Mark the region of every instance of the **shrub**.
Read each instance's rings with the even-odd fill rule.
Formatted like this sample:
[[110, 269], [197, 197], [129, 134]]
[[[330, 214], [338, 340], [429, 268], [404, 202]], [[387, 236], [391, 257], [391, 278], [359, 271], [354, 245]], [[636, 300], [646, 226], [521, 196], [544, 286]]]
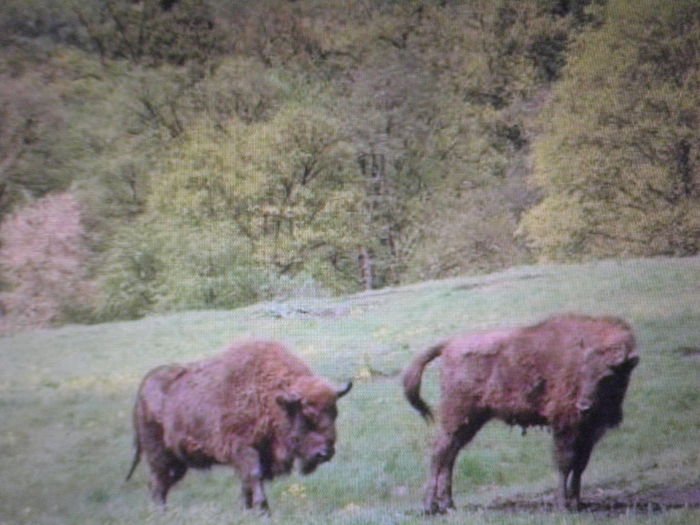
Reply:
[[49, 195], [23, 208], [6, 218], [0, 227], [0, 268], [10, 289], [0, 294], [0, 302], [4, 314], [0, 319], [0, 332], [30, 327], [39, 327], [62, 321], [84, 319], [89, 313], [95, 297], [95, 290], [88, 276], [88, 264], [91, 254], [87, 242], [87, 235], [81, 219], [80, 204], [70, 192]]
[[154, 218], [143, 218], [122, 228], [112, 239], [99, 282], [103, 293], [97, 315], [101, 320], [132, 319], [154, 313], [191, 309], [224, 309], [240, 307], [265, 299], [290, 298], [302, 295], [322, 295], [328, 292], [313, 279], [303, 275], [292, 278], [280, 276], [270, 267], [255, 262], [252, 257], [250, 245], [236, 233], [230, 224], [219, 223], [203, 227]]

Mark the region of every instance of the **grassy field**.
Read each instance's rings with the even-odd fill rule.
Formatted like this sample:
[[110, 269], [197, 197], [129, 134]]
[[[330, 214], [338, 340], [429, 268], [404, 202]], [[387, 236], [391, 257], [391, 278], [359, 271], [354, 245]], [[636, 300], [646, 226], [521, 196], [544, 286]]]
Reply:
[[[700, 258], [604, 262], [581, 265], [523, 267], [496, 274], [439, 281], [343, 297], [260, 304], [235, 311], [186, 312], [136, 321], [28, 332], [0, 339], [0, 524], [152, 524], [271, 523], [275, 524], [504, 523], [509, 524], [700, 523]], [[426, 518], [419, 513], [428, 442], [435, 429], [426, 425], [403, 399], [396, 377], [414, 353], [444, 335], [476, 328], [535, 321], [559, 310], [618, 315], [630, 320], [637, 332], [642, 359], [632, 378], [625, 407], [626, 421], [601, 441], [584, 476], [583, 496], [588, 510], [574, 514], [550, 509], [557, 479], [550, 460], [550, 434], [533, 428], [525, 435], [498, 422], [490, 423], [462, 453], [455, 471], [456, 511], [444, 517]], [[148, 369], [163, 362], [193, 360], [209, 354], [240, 335], [283, 339], [318, 372], [340, 382], [353, 377], [356, 388], [339, 403], [339, 439], [337, 456], [308, 478], [295, 475], [275, 480], [266, 487], [273, 514], [268, 519], [242, 509], [238, 481], [228, 468], [190, 473], [172, 492], [165, 513], [149, 504], [143, 464], [129, 483], [123, 481], [132, 457], [131, 407], [139, 380]], [[437, 395], [435, 365], [426, 374], [425, 395], [434, 405]]]

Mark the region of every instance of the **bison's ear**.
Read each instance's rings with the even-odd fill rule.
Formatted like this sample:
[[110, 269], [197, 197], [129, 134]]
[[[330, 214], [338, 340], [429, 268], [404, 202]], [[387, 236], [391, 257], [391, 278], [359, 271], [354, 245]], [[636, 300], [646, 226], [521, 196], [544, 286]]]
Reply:
[[281, 394], [276, 397], [276, 402], [290, 415], [294, 415], [301, 409], [302, 399], [297, 395], [286, 392], [283, 394]]
[[348, 382], [345, 387], [342, 388], [336, 391], [336, 394], [337, 398], [340, 398], [346, 394], [350, 391], [353, 385], [352, 381], [348, 381]]

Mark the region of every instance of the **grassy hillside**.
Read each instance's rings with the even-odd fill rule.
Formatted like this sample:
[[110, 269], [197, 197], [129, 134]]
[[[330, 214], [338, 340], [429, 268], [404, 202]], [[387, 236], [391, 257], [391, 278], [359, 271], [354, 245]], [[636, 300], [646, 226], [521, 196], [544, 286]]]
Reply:
[[[496, 274], [438, 281], [338, 298], [262, 304], [233, 311], [190, 312], [135, 321], [22, 333], [0, 340], [0, 524], [65, 524], [344, 523], [510, 523], [514, 524], [687, 523], [700, 521], [700, 449], [697, 438], [700, 431], [700, 258], [604, 262], [581, 265], [522, 267]], [[637, 331], [642, 361], [633, 376], [626, 404], [626, 421], [601, 441], [584, 476], [583, 496], [589, 511], [571, 515], [550, 510], [556, 479], [549, 455], [550, 437], [546, 431], [530, 430], [526, 435], [494, 421], [461, 454], [455, 474], [456, 512], [445, 517], [425, 518], [419, 512], [427, 446], [434, 428], [426, 426], [404, 401], [396, 377], [411, 355], [441, 336], [463, 330], [532, 321], [561, 310], [620, 315], [630, 321]], [[242, 510], [237, 480], [227, 468], [191, 473], [173, 491], [165, 514], [149, 505], [143, 464], [129, 483], [122, 482], [133, 454], [130, 412], [138, 381], [148, 369], [163, 362], [192, 360], [208, 354], [240, 335], [284, 339], [319, 372], [334, 380], [355, 379], [355, 389], [340, 404], [338, 452], [334, 460], [309, 477], [294, 475], [271, 482], [267, 488], [273, 514], [270, 520]], [[435, 403], [435, 366], [427, 373], [426, 398]]]

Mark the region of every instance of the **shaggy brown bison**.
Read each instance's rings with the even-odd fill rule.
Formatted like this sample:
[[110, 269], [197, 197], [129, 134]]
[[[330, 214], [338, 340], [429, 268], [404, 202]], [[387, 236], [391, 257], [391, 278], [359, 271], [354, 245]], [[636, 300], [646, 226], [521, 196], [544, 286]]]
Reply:
[[167, 365], [153, 369], [144, 378], [139, 389], [134, 411], [135, 442], [136, 452], [127, 480], [131, 477], [143, 453], [146, 457], [150, 470], [150, 490], [153, 499], [164, 506], [169, 489], [184, 476], [188, 468], [207, 468], [216, 464], [228, 465], [234, 468], [241, 478], [245, 506], [268, 509], [262, 481], [290, 472], [295, 460], [299, 459], [301, 472], [307, 474], [334, 455], [336, 407], [336, 400], [350, 391], [351, 382], [341, 389], [334, 388], [325, 380], [313, 374], [307, 366], [279, 343], [268, 341], [250, 341], [231, 345], [217, 356], [184, 365]]
[[444, 512], [453, 506], [451, 490], [453, 465], [460, 449], [469, 442], [489, 419], [498, 418], [513, 426], [549, 425], [553, 430], [554, 456], [560, 475], [560, 486], [557, 501], [560, 506], [580, 505], [580, 482], [594, 445], [607, 429], [618, 425], [622, 419], [622, 404], [630, 376], [639, 359], [635, 351], [635, 338], [629, 325], [618, 318], [598, 318], [576, 315], [561, 315], [533, 326], [477, 333], [443, 341], [417, 356], [403, 374], [404, 392], [410, 404], [428, 420], [433, 419], [430, 409], [420, 396], [421, 378], [425, 365], [442, 355], [440, 379], [441, 393], [440, 411], [441, 429], [433, 446], [429, 478], [424, 501], [425, 512]]

